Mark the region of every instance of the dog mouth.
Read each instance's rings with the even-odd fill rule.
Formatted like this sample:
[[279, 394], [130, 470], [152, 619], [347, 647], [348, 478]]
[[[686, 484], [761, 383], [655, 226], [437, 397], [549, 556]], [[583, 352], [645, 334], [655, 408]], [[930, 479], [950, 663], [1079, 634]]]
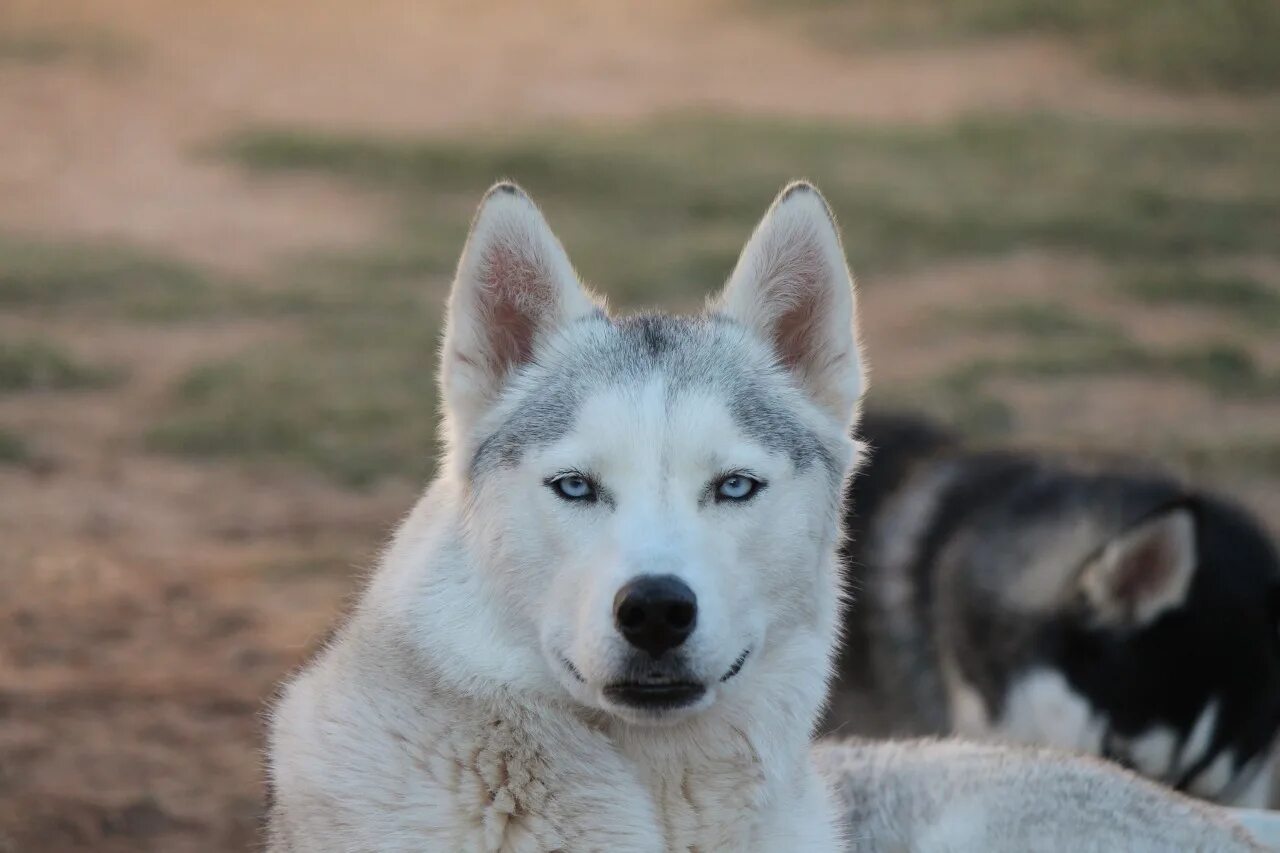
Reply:
[[[696, 681], [673, 679], [646, 679], [616, 682], [603, 687], [603, 695], [612, 702], [623, 706], [651, 711], [675, 710], [695, 704], [707, 693], [707, 686]], [[743, 651], [730, 667], [717, 681], [723, 685], [739, 674], [751, 652], [749, 648]]]
[[604, 686], [603, 693], [610, 701], [623, 706], [653, 711], [671, 710], [689, 706], [697, 702], [706, 692], [705, 686], [695, 682], [622, 682]]

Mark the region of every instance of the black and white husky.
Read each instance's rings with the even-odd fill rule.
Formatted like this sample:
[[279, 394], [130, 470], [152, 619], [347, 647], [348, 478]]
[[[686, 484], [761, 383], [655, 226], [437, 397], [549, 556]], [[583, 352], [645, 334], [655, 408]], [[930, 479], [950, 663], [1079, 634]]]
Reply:
[[698, 317], [612, 317], [583, 287], [536, 206], [516, 187], [503, 183], [488, 193], [474, 221], [451, 294], [441, 373], [446, 453], [438, 477], [400, 528], [350, 619], [326, 650], [285, 688], [272, 722], [268, 763], [275, 792], [270, 841], [272, 853], [340, 851], [611, 851], [615, 853], [882, 850], [952, 851], [1256, 849], [1226, 814], [1097, 762], [989, 746], [925, 743], [810, 747], [810, 735], [823, 701], [840, 619], [838, 545], [845, 479], [858, 454], [849, 434], [863, 386], [852, 283], [831, 213], [816, 190], [802, 183], [784, 190], [749, 241], [723, 293]]
[[873, 449], [854, 486], [846, 549], [856, 604], [847, 615], [849, 642], [841, 664], [834, 714], [841, 717], [845, 691], [871, 694], [884, 702], [879, 710], [897, 731], [955, 733], [1055, 746], [1109, 757], [1163, 783], [1221, 803], [1258, 807], [1269, 803], [1280, 703], [1280, 563], [1267, 537], [1246, 513], [1222, 499], [1187, 488], [1170, 477], [1120, 464], [1026, 453], [968, 451], [930, 423], [899, 416], [869, 415], [859, 431]]

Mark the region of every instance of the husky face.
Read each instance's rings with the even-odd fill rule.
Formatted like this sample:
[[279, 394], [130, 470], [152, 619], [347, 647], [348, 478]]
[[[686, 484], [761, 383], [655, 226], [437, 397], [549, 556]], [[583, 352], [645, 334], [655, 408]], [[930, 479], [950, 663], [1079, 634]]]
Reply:
[[[1280, 616], [1277, 607], [1280, 566], [1266, 537], [1244, 513], [1213, 498], [1180, 498], [1171, 484], [1125, 482], [1126, 492], [1149, 499], [1168, 488], [1165, 505], [1114, 535], [1082, 563], [1051, 564], [1064, 553], [1050, 546], [1020, 571], [1003, 615], [978, 616], [1005, 636], [980, 653], [989, 665], [984, 698], [956, 677], [951, 685], [957, 728], [973, 735], [988, 730], [1016, 739], [1097, 753], [1191, 794], [1228, 804], [1257, 807], [1268, 806], [1280, 709]], [[1092, 537], [1090, 523], [1070, 525], [1071, 507], [1063, 507], [1054, 525], [1066, 539]], [[1086, 489], [1097, 503], [1085, 514], [1095, 516], [1109, 502], [1103, 481], [1095, 480]], [[1057, 586], [1052, 577], [1067, 578], [1067, 595], [1053, 594], [1062, 602], [1046, 612], [1044, 595]], [[966, 634], [975, 638], [981, 630], [974, 621]]]
[[[1097, 571], [1097, 560], [1085, 569], [1086, 598], [1061, 625], [1060, 665], [1067, 679], [1106, 719], [1101, 752], [1148, 775], [1205, 798], [1229, 804], [1262, 808], [1269, 806], [1276, 736], [1280, 723], [1280, 614], [1277, 610], [1280, 566], [1267, 538], [1243, 512], [1211, 498], [1183, 502], [1119, 537], [1109, 550], [1129, 563], [1112, 569], [1114, 585], [1088, 593], [1088, 574]], [[1106, 610], [1099, 598], [1114, 602], [1129, 598], [1135, 602], [1127, 616]], [[1171, 584], [1152, 577], [1151, 571], [1171, 566], [1182, 576]]]
[[853, 455], [848, 429], [863, 382], [856, 340], [852, 284], [830, 213], [817, 191], [800, 183], [783, 192], [752, 237], [722, 295], [699, 317], [647, 315], [613, 320], [582, 287], [533, 202], [512, 185], [498, 185], [487, 197], [472, 228], [453, 291], [442, 367], [452, 474], [468, 484], [468, 545], [509, 622], [539, 647], [548, 682], [578, 702], [634, 723], [673, 720], [704, 710], [797, 648], [821, 662], [832, 644], [838, 591], [833, 560], [844, 479]]

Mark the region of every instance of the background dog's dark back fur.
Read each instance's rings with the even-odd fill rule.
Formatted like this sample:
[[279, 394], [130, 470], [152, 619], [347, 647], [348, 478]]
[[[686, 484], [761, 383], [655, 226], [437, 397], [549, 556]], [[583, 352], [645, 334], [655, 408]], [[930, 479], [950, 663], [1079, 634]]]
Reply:
[[[1060, 674], [1072, 692], [1084, 698], [1104, 728], [1100, 753], [1125, 761], [1127, 744], [1160, 726], [1171, 731], [1181, 746], [1214, 701], [1212, 743], [1192, 766], [1180, 766], [1175, 749], [1166, 769], [1140, 768], [1184, 787], [1217, 756], [1228, 751], [1234, 779], [1253, 771], [1248, 765], [1268, 750], [1280, 718], [1280, 640], [1277, 636], [1277, 587], [1280, 575], [1275, 551], [1256, 521], [1227, 501], [1186, 487], [1175, 478], [1129, 462], [1064, 457], [1024, 452], [970, 450], [941, 428], [910, 416], [870, 413], [863, 422], [862, 437], [871, 447], [869, 464], [853, 484], [844, 550], [852, 602], [846, 616], [846, 642], [826, 726], [829, 730], [878, 734], [941, 734], [955, 727], [946, 679], [958, 675], [998, 726], [1010, 691], [1021, 676], [1038, 668]], [[1194, 519], [1194, 568], [1183, 596], [1150, 619], [1117, 622], [1103, 617], [1080, 589], [1082, 572], [1105, 548], [1139, 524], [1175, 511]]]

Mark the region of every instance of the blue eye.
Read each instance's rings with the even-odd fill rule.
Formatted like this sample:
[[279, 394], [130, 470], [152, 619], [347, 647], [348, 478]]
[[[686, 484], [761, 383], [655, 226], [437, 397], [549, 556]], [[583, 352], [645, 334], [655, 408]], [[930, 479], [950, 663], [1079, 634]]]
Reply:
[[732, 501], [737, 502], [746, 501], [755, 495], [761, 486], [761, 482], [742, 474], [732, 474], [721, 479], [716, 486], [715, 497], [718, 502]]
[[579, 474], [563, 474], [551, 480], [549, 484], [560, 498], [570, 501], [594, 501], [596, 497], [596, 490], [594, 484], [587, 478]]

